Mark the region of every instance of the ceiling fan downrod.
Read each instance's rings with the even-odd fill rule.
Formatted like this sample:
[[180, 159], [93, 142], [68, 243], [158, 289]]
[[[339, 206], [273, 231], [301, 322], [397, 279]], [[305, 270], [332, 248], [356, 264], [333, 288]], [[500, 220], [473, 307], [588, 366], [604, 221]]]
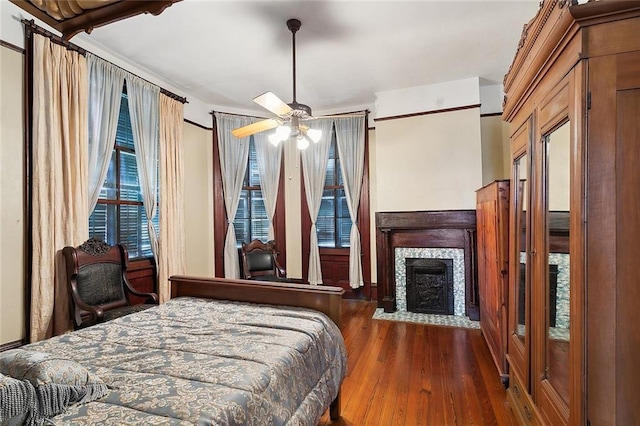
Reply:
[[287, 22], [287, 28], [291, 31], [292, 35], [292, 44], [293, 56], [292, 54], [293, 62], [293, 104], [297, 104], [296, 89], [296, 52], [295, 37], [295, 33], [300, 29], [301, 25], [301, 21], [297, 19], [289, 19]]

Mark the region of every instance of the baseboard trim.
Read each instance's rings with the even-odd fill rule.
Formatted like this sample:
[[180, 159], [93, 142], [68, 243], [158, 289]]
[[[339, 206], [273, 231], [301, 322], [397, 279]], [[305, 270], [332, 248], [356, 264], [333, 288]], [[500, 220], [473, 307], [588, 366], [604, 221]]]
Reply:
[[0, 345], [0, 352], [2, 352], [20, 347], [26, 344], [26, 341], [27, 340], [23, 339], [21, 340], [5, 343]]

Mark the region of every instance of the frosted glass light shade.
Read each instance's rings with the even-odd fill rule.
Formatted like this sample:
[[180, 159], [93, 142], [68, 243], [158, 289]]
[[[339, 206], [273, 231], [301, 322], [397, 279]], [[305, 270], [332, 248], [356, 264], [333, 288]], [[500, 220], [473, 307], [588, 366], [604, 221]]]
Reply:
[[306, 149], [309, 145], [309, 139], [304, 136], [302, 136], [297, 139], [297, 148], [301, 150], [302, 150]]
[[281, 140], [286, 140], [289, 136], [291, 133], [291, 128], [288, 126], [281, 126], [276, 129], [275, 135], [276, 133], [280, 139]]
[[272, 145], [277, 146], [278, 146], [279, 143], [282, 142], [282, 138], [281, 140], [276, 133], [274, 133], [269, 135], [268, 134], [268, 139]]
[[277, 128], [275, 132], [268, 136], [268, 138], [272, 145], [276, 146], [281, 142], [286, 140], [289, 136], [291, 132], [291, 128], [287, 126], [281, 126]]
[[308, 129], [306, 133], [309, 138], [310, 138], [312, 142], [317, 143], [320, 139], [322, 136], [322, 131], [319, 129]]

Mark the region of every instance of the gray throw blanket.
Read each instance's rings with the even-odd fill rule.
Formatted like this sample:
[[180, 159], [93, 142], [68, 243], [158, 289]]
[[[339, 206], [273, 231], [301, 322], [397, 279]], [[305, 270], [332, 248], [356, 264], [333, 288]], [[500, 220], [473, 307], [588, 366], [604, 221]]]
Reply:
[[41, 424], [42, 421], [37, 414], [36, 401], [36, 394], [34, 386], [29, 381], [15, 379], [11, 377], [0, 374], [0, 424], [11, 424], [11, 423], [28, 425]]

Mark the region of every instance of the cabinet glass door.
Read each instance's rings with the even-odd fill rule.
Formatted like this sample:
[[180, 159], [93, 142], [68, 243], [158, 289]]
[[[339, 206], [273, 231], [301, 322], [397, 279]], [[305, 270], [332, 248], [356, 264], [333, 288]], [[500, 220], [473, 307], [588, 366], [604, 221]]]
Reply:
[[516, 159], [514, 166], [514, 172], [517, 182], [515, 191], [516, 219], [516, 238], [517, 258], [519, 259], [518, 272], [515, 277], [516, 285], [516, 293], [515, 304], [516, 320], [514, 333], [520, 341], [525, 347], [527, 306], [529, 298], [528, 293], [528, 288], [526, 284], [528, 267], [527, 251], [528, 207], [528, 156], [525, 154]]
[[544, 319], [546, 326], [545, 376], [552, 387], [568, 405], [569, 399], [569, 388], [570, 306], [570, 272], [569, 227], [570, 205], [570, 144], [569, 123], [567, 122], [546, 136], [544, 144], [546, 152], [546, 215], [547, 265], [545, 301], [546, 311]]

